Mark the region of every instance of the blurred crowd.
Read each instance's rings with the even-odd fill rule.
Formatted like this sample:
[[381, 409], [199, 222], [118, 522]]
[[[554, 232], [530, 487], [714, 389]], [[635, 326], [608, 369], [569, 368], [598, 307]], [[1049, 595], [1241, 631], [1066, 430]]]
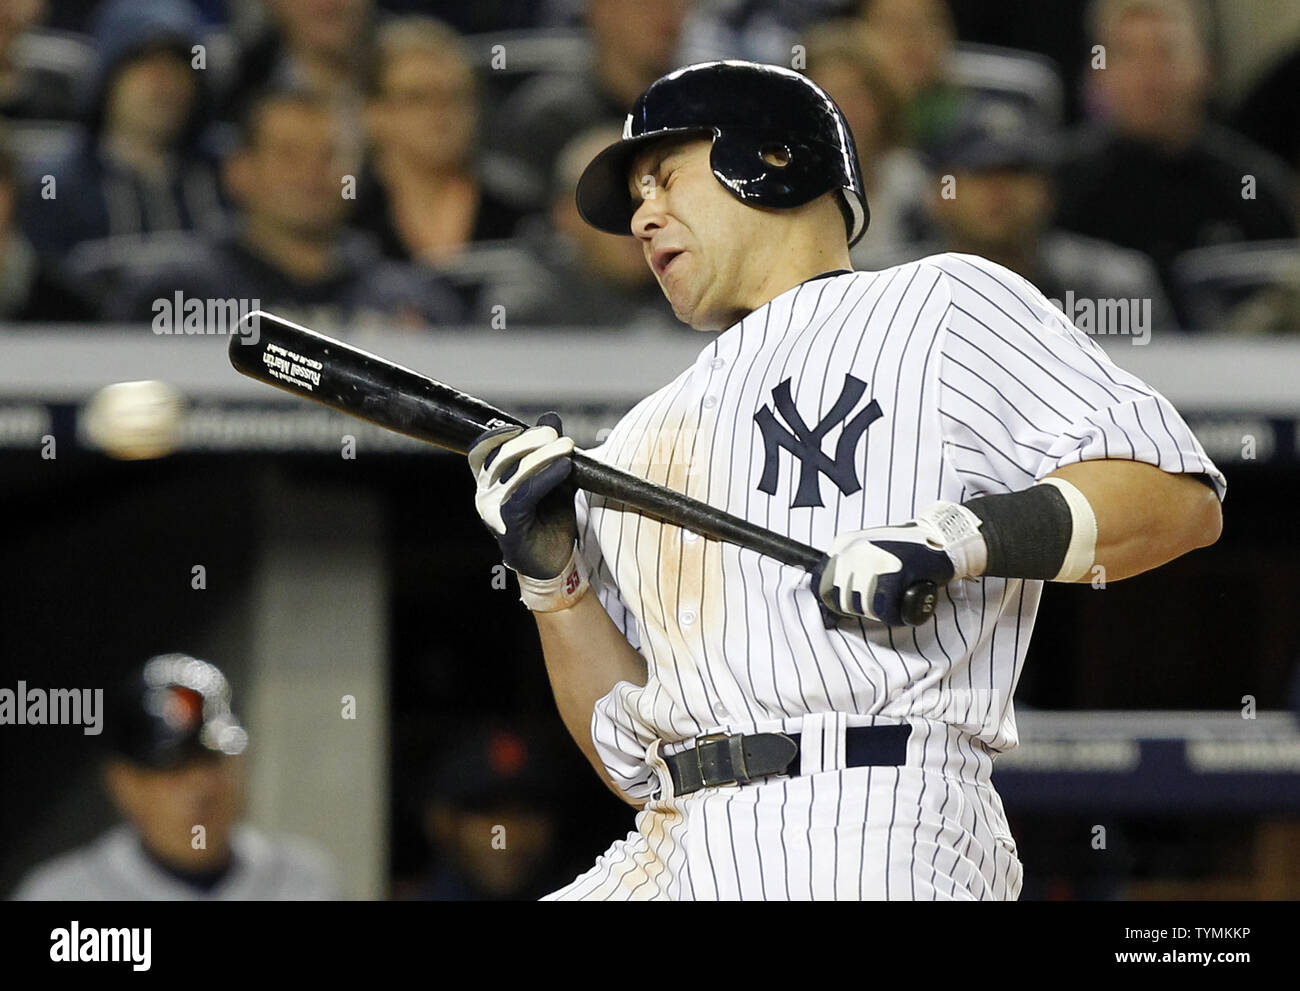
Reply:
[[1300, 38], [1228, 106], [1220, 97], [1218, 7], [1193, 0], [1078, 0], [1062, 6], [1079, 14], [1079, 37], [1063, 48], [1054, 37], [1005, 39], [1023, 47], [966, 41], [946, 0], [546, 0], [465, 4], [442, 0], [10, 0], [0, 4], [0, 323], [157, 322], [176, 297], [254, 300], [295, 320], [340, 331], [445, 327], [675, 325], [634, 239], [591, 230], [573, 206], [574, 181], [594, 152], [615, 137], [636, 94], [672, 67], [707, 58], [740, 57], [789, 65], [817, 80], [844, 109], [861, 155], [872, 224], [853, 254], [856, 267], [875, 270], [944, 250], [977, 253], [1022, 274], [1073, 317], [1107, 300], [1142, 301], [1154, 329], [1254, 333], [1300, 330], [1300, 102]]

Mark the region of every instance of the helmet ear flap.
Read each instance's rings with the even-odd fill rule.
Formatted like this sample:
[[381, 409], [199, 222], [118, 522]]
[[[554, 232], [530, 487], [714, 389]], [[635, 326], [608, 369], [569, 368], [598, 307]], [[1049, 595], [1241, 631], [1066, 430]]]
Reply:
[[790, 208], [804, 205], [837, 186], [829, 177], [821, 154], [813, 145], [782, 136], [723, 129], [715, 138], [710, 156], [712, 171], [719, 182], [741, 201], [752, 205], [779, 208]]

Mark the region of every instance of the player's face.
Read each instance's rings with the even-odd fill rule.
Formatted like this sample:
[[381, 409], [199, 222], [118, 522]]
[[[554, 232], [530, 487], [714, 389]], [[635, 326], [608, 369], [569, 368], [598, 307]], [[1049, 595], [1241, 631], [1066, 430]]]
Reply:
[[[113, 761], [106, 770], [110, 795], [155, 855], [181, 868], [199, 870], [220, 865], [228, 855], [230, 834], [240, 815], [242, 798], [242, 758], [214, 755], [190, 759], [176, 769], [158, 770], [140, 767], [123, 761]], [[197, 826], [202, 826], [203, 845], [196, 847]]]
[[769, 211], [742, 203], [726, 191], [713, 175], [710, 164], [711, 141], [706, 138], [655, 144], [635, 160], [629, 182], [634, 201], [641, 201], [631, 221], [632, 233], [640, 240], [643, 255], [679, 320], [699, 330], [723, 330], [769, 300], [775, 293], [768, 291], [774, 277], [784, 266], [784, 248]]

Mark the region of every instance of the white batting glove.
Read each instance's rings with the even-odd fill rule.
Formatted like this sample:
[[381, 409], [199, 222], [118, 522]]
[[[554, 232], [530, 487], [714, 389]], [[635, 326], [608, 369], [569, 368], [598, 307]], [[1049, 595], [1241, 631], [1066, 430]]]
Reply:
[[562, 424], [557, 414], [545, 413], [534, 428], [500, 427], [481, 434], [467, 454], [476, 482], [475, 506], [482, 520], [497, 539], [506, 565], [518, 573], [522, 600], [534, 611], [553, 611], [567, 607], [580, 598], [588, 583], [577, 553], [577, 527], [573, 488], [569, 480], [572, 464], [568, 456], [574, 449], [573, 439], [561, 435]]
[[[858, 616], [894, 626], [913, 624], [928, 618], [935, 600], [925, 583], [938, 587], [955, 579], [982, 574], [987, 554], [977, 517], [962, 505], [938, 501], [906, 524], [876, 527], [837, 536], [813, 574], [813, 586], [822, 604], [828, 628], [836, 622], [835, 616]], [[909, 597], [908, 590], [920, 585], [921, 599], [916, 590]]]

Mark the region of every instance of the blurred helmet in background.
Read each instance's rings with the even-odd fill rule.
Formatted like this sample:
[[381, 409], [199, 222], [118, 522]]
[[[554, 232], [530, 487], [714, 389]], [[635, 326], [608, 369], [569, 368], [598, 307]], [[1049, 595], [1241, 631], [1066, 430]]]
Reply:
[[155, 656], [123, 683], [108, 702], [105, 726], [105, 742], [113, 753], [141, 766], [159, 769], [175, 768], [195, 756], [212, 755], [234, 756], [243, 753], [248, 743], [248, 735], [230, 708], [231, 692], [228, 680], [217, 666], [180, 652]]

